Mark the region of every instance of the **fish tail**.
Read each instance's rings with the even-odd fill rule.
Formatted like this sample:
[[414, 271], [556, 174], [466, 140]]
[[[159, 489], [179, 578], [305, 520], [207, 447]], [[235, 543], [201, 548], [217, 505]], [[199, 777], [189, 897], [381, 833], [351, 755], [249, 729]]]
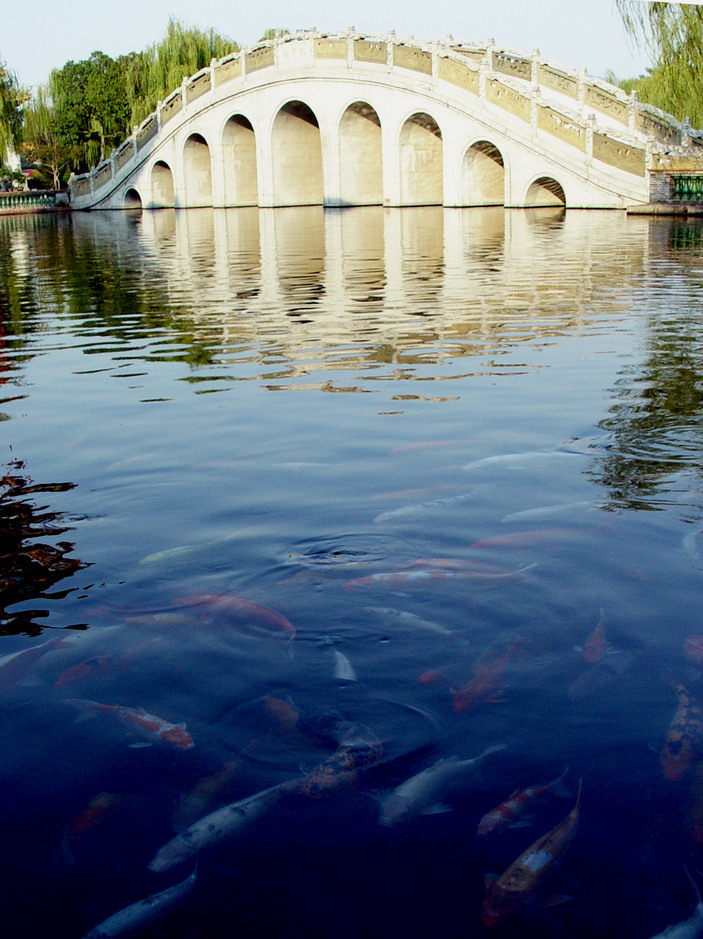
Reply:
[[63, 702], [71, 705], [78, 710], [78, 714], [76, 718], [76, 722], [80, 722], [94, 718], [99, 714], [103, 706], [96, 702], [85, 699], [67, 698]]
[[550, 790], [554, 795], [565, 798], [573, 798], [573, 792], [564, 782], [564, 780], [569, 771], [570, 767], [568, 765], [563, 772], [550, 786]]

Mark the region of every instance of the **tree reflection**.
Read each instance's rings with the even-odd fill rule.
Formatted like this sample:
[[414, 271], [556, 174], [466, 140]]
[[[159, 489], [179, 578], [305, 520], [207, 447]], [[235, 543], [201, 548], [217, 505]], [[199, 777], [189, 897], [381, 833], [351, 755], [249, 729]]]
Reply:
[[25, 633], [34, 637], [41, 633], [43, 627], [34, 620], [48, 616], [50, 611], [42, 609], [27, 609], [11, 612], [8, 608], [18, 603], [40, 598], [54, 599], [64, 597], [70, 590], [46, 594], [47, 590], [60, 580], [89, 565], [79, 559], [66, 557], [74, 549], [74, 543], [63, 541], [51, 544], [36, 539], [58, 536], [71, 529], [62, 522], [61, 514], [35, 504], [29, 496], [38, 493], [66, 491], [75, 487], [72, 482], [34, 485], [30, 478], [22, 473], [25, 465], [20, 461], [13, 461], [5, 467], [5, 473], [0, 480], [0, 542], [2, 546], [0, 557], [0, 635]]

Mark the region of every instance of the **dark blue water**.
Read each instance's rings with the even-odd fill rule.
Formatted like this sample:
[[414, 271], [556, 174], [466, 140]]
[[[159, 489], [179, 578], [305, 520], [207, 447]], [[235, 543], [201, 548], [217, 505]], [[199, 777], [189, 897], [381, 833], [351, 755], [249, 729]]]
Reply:
[[[344, 728], [380, 745], [372, 760], [353, 752], [349, 774], [332, 770], [322, 799], [295, 791], [238, 836], [199, 852], [196, 886], [179, 905], [137, 934], [158, 937], [531, 937], [649, 937], [692, 915], [696, 897], [684, 871], [703, 867], [695, 820], [703, 815], [696, 726], [688, 728], [694, 751], [678, 779], [666, 779], [658, 756], [678, 704], [674, 683], [703, 696], [702, 667], [683, 656], [684, 641], [702, 634], [703, 522], [701, 486], [703, 227], [599, 212], [314, 208], [102, 214], [0, 219], [0, 538], [0, 702], [3, 935], [78, 939], [113, 912], [186, 879], [195, 860], [158, 874], [146, 868], [158, 849], [196, 817], [344, 757]], [[500, 874], [573, 809], [582, 779], [579, 828], [550, 875], [496, 928], [481, 925], [485, 873]], [[418, 815], [391, 827], [378, 825], [379, 803], [400, 783], [446, 757], [470, 758], [502, 745], [441, 794], [448, 812]], [[517, 789], [550, 782], [567, 768], [567, 794], [543, 798], [527, 824], [477, 840], [478, 820]], [[195, 746], [178, 748], [131, 733], [113, 708], [92, 716], [72, 699], [144, 711], [185, 728]], [[607, 645], [579, 653], [599, 622]], [[545, 907], [555, 893], [571, 899]]]

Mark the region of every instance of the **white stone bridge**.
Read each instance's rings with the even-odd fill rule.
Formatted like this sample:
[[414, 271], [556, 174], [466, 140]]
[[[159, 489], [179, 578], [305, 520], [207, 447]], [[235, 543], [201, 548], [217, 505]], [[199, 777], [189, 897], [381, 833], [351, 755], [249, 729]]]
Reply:
[[697, 163], [703, 150], [684, 124], [607, 83], [544, 60], [537, 51], [530, 56], [489, 46], [368, 36], [352, 30], [342, 35], [307, 31], [281, 37], [225, 57], [183, 81], [104, 163], [70, 181], [71, 203], [74, 209], [323, 205], [441, 205], [452, 207], [483, 205], [619, 208], [649, 203], [672, 158]]

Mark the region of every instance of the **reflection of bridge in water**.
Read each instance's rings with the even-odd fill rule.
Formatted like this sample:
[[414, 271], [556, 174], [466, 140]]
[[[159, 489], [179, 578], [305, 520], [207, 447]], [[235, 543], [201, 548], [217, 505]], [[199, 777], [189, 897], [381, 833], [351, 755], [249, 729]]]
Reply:
[[530, 57], [490, 47], [461, 44], [408, 42], [385, 38], [305, 32], [267, 42], [217, 61], [183, 82], [104, 163], [70, 183], [73, 208], [328, 205], [388, 205], [620, 207], [648, 203], [663, 153], [693, 156], [696, 151], [685, 128], [671, 117], [604, 82], [549, 63], [536, 53]]
[[[320, 372], [329, 364], [339, 384], [340, 370], [348, 367], [350, 384], [355, 384], [355, 371], [393, 364], [413, 370], [430, 363], [447, 363], [446, 372], [433, 370], [434, 377], [457, 377], [463, 357], [477, 353], [494, 358], [540, 337], [548, 341], [591, 322], [604, 292], [615, 314], [631, 306], [633, 285], [639, 282], [649, 243], [649, 221], [616, 213], [568, 213], [556, 208], [534, 213], [506, 213], [500, 208], [458, 210], [435, 207], [395, 210], [370, 207], [325, 212], [321, 207], [146, 212], [117, 225], [102, 213], [72, 216], [72, 224], [81, 242], [93, 240], [114, 255], [117, 265], [136, 266], [155, 309], [162, 294], [162, 309], [170, 312], [169, 327], [206, 352], [207, 361], [218, 366], [212, 377], [226, 376], [226, 365], [237, 363], [237, 375], [276, 382], [293, 376], [321, 388]], [[514, 366], [510, 356], [496, 360], [496, 368]]]

